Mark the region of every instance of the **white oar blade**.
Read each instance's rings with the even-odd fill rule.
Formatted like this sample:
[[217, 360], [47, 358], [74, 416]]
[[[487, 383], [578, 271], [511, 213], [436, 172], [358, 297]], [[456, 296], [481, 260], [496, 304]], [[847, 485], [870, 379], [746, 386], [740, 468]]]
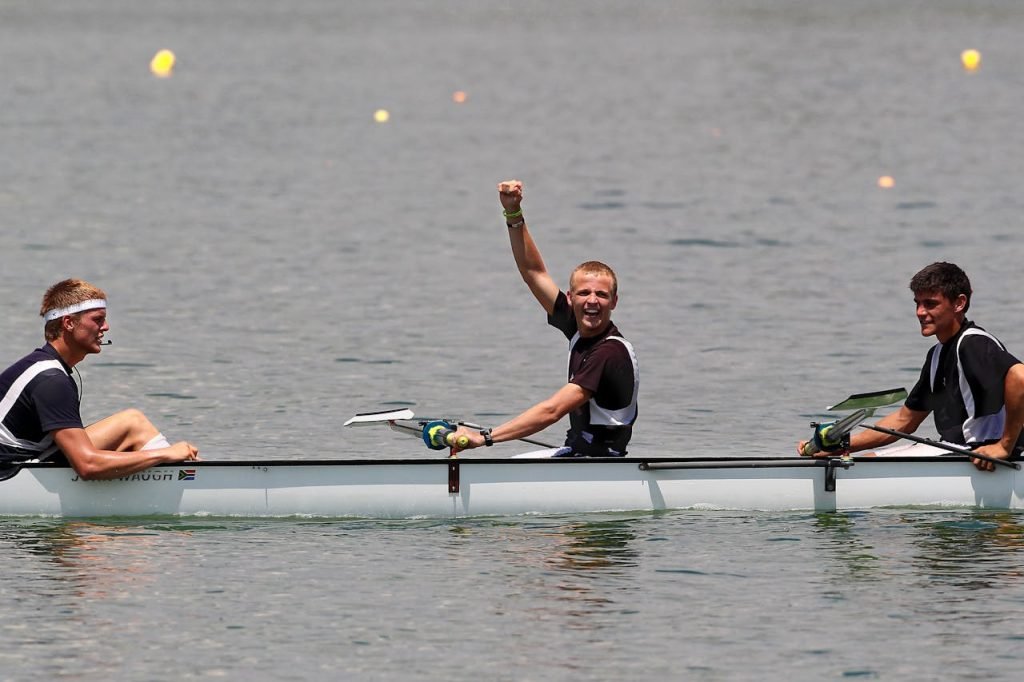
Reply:
[[363, 413], [357, 414], [345, 422], [343, 426], [357, 426], [377, 424], [403, 419], [408, 420], [414, 417], [413, 411], [407, 408], [403, 408], [405, 409]]

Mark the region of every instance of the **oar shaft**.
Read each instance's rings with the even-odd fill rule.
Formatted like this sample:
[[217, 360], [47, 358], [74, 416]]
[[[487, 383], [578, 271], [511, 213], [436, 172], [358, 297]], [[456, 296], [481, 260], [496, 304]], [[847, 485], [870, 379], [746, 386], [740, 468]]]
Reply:
[[1021, 470], [1021, 465], [1017, 462], [1001, 459], [978, 453], [972, 450], [922, 437], [875, 425], [862, 424], [861, 427], [914, 442], [928, 445], [954, 453], [1008, 467], [1017, 470]]
[[558, 446], [531, 439], [525, 438], [518, 438], [517, 440], [530, 444], [536, 445], [540, 447], [549, 448], [554, 448]]

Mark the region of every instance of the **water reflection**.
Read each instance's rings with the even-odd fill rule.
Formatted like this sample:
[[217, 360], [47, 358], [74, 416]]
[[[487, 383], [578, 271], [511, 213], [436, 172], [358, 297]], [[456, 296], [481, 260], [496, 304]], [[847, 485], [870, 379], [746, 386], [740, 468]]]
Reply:
[[554, 570], [555, 581], [549, 585], [557, 591], [553, 596], [558, 609], [567, 619], [564, 625], [571, 629], [588, 630], [599, 629], [605, 625], [604, 619], [594, 617], [600, 614], [608, 615], [618, 612], [616, 605], [623, 595], [634, 590], [633, 583], [614, 580], [628, 575], [630, 569], [637, 565], [638, 554], [632, 545], [636, 538], [629, 520], [603, 521], [570, 523], [545, 534], [552, 541], [543, 560], [545, 566]]
[[908, 572], [932, 584], [942, 584], [969, 589], [1000, 588], [1024, 576], [1021, 566], [1024, 553], [1024, 516], [1016, 512], [991, 510], [889, 512], [876, 510], [871, 512], [831, 513], [815, 514], [813, 531], [824, 539], [826, 548], [838, 564], [846, 569], [843, 579], [869, 580], [888, 579]]
[[[47, 593], [56, 585], [63, 594], [89, 599], [110, 597], [126, 592], [134, 592], [161, 578], [153, 563], [156, 545], [162, 541], [159, 533], [136, 526], [106, 525], [81, 521], [36, 521], [32, 522], [7, 522], [0, 524], [0, 545], [8, 548], [8, 559], [12, 555], [35, 560], [30, 562], [18, 561], [17, 577]], [[40, 580], [50, 585], [41, 585]]]
[[846, 568], [848, 574], [843, 577], [861, 580], [877, 578], [881, 568], [880, 558], [872, 545], [861, 537], [862, 531], [857, 525], [865, 513], [853, 512], [849, 513], [818, 513], [814, 515], [813, 529], [814, 533], [824, 538], [827, 547], [840, 565]]
[[545, 519], [524, 523], [520, 521], [509, 523], [490, 521], [485, 529], [475, 525], [458, 524], [450, 529], [459, 539], [460, 551], [478, 548], [486, 535], [493, 535], [505, 545], [500, 555], [510, 571], [510, 603], [519, 609], [523, 603], [532, 604], [527, 610], [541, 620], [557, 619], [564, 628], [590, 630], [599, 629], [615, 622], [615, 616], [635, 607], [632, 598], [624, 598], [624, 593], [633, 593], [637, 588], [632, 576], [640, 556], [636, 548], [635, 518], [576, 520]]
[[459, 521], [448, 528], [452, 537], [480, 542], [480, 536], [494, 533], [507, 544], [507, 550], [515, 556], [517, 563], [526, 563], [535, 567], [546, 567], [584, 577], [598, 573], [616, 573], [636, 565], [638, 553], [633, 546], [636, 536], [632, 528], [636, 518], [561, 521], [554, 518], [523, 522], [519, 520], [508, 522], [493, 520], [471, 522]]
[[546, 563], [553, 568], [586, 577], [597, 571], [621, 573], [628, 568], [636, 566], [638, 554], [631, 544], [636, 538], [628, 521], [604, 521], [591, 523], [577, 523], [566, 526], [552, 536], [561, 540], [560, 547], [547, 558]]
[[908, 516], [903, 519], [914, 531], [912, 540], [916, 551], [912, 559], [912, 566], [929, 582], [970, 589], [1005, 588], [1008, 583], [1019, 583], [1022, 576], [1021, 559], [1024, 552], [1024, 526], [1019, 512], [973, 510], [937, 520], [924, 516]]

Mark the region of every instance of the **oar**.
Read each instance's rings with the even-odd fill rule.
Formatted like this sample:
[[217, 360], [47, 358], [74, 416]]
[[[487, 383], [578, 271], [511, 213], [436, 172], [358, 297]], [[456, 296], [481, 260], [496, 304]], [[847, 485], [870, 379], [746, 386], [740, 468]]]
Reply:
[[830, 411], [836, 411], [866, 409], [869, 417], [878, 408], [890, 405], [907, 398], [908, 394], [905, 388], [896, 388], [866, 393], [854, 394], [835, 405], [825, 408]]
[[851, 414], [840, 420], [826, 424], [812, 423], [811, 427], [815, 429], [813, 437], [805, 443], [799, 454], [810, 456], [822, 451], [835, 451], [843, 449], [844, 443], [848, 442], [848, 434], [865, 419], [873, 415], [876, 409], [890, 405], [906, 398], [908, 394], [904, 388], [896, 388], [873, 392], [854, 394], [836, 404], [825, 409], [832, 411], [855, 410]]
[[[419, 421], [419, 426], [399, 423], [403, 421], [411, 421], [415, 414], [408, 408], [403, 409], [361, 413], [357, 414], [345, 422], [343, 426], [364, 426], [386, 422], [389, 427], [395, 431], [424, 438], [425, 443], [434, 449], [441, 449], [446, 446], [450, 447], [451, 443], [447, 442], [447, 436], [454, 434], [453, 420], [437, 419], [424, 419]], [[444, 445], [436, 447], [437, 442], [432, 436], [428, 442], [427, 430], [428, 426], [438, 426], [452, 432], [444, 434]], [[558, 446], [527, 438], [518, 438], [524, 442], [546, 448], [554, 448]], [[484, 429], [481, 425], [458, 420], [454, 423], [472, 429]], [[468, 443], [468, 439], [463, 443], [458, 446], [463, 447]]]
[[424, 424], [422, 428], [422, 439], [429, 449], [440, 450], [446, 447], [464, 449], [469, 443], [469, 438], [465, 436], [456, 437], [456, 425], [444, 420], [436, 420]]
[[408, 407], [403, 409], [379, 411], [373, 412], [359, 413], [354, 416], [345, 422], [343, 426], [357, 425], [376, 424], [383, 421], [408, 420], [414, 418], [414, 413]]
[[427, 422], [423, 422], [417, 427], [399, 423], [400, 420], [409, 421], [415, 416], [411, 409], [403, 409], [361, 413], [357, 414], [345, 422], [343, 426], [358, 426], [386, 422], [390, 428], [396, 431], [422, 437], [426, 445], [432, 449], [440, 449], [457, 446], [463, 448], [469, 443], [468, 438], [464, 436], [455, 440], [455, 426], [447, 421], [443, 420], [434, 420]]
[[810, 456], [822, 451], [829, 452], [844, 449], [849, 443], [848, 434], [865, 419], [869, 416], [869, 410], [861, 408], [841, 420], [827, 424], [812, 424], [815, 429], [813, 438], [805, 443], [800, 453], [805, 456]]
[[978, 453], [968, 449], [922, 437], [875, 425], [861, 424], [862, 427], [882, 433], [919, 443], [929, 445], [954, 453], [1008, 467], [1017, 470], [1021, 470], [1021, 465], [1017, 462], [1001, 459]]

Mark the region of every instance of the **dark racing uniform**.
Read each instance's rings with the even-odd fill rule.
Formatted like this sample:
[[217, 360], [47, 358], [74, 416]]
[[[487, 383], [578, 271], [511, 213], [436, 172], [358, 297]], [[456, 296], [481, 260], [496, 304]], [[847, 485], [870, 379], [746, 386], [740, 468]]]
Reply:
[[568, 381], [590, 392], [592, 396], [588, 402], [570, 413], [570, 427], [566, 435], [565, 448], [555, 456], [625, 456], [633, 425], [637, 417], [637, 399], [639, 383], [639, 368], [632, 345], [621, 336], [613, 323], [598, 337], [583, 338], [579, 335], [576, 320], [564, 293], [560, 293], [556, 300], [553, 313], [548, 316], [548, 323], [563, 332], [570, 341], [568, 368]]
[[[959, 333], [943, 344], [937, 344], [929, 350], [919, 379], [904, 404], [908, 409], [932, 412], [939, 435], [946, 442], [976, 447], [1001, 440], [1005, 422], [1004, 383], [1008, 370], [1019, 361], [993, 336], [972, 322], [965, 320]], [[1022, 433], [1012, 454], [1016, 458], [1024, 445], [1024, 433]]]
[[[13, 461], [48, 458], [59, 452], [52, 438], [52, 431], [67, 428], [83, 428], [78, 391], [69, 368], [50, 344], [46, 344], [13, 364], [0, 375], [0, 461]], [[52, 459], [64, 459], [61, 454]]]

